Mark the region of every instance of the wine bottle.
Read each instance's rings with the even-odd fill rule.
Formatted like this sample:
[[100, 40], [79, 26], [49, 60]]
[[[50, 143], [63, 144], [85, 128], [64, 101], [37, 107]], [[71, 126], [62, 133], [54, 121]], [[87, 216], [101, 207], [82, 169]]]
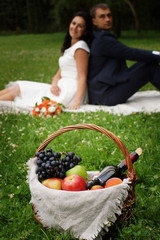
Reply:
[[[93, 186], [95, 185], [99, 185], [104, 186], [106, 181], [111, 178], [114, 177], [121, 177], [122, 173], [126, 170], [127, 170], [127, 166], [126, 159], [124, 159], [121, 163], [116, 166], [108, 166], [103, 169], [98, 176], [95, 176], [93, 180], [88, 182], [87, 185], [87, 189], [89, 189]], [[138, 149], [130, 154], [130, 158], [133, 164], [137, 160], [142, 153], [143, 152], [141, 148], [138, 148]]]

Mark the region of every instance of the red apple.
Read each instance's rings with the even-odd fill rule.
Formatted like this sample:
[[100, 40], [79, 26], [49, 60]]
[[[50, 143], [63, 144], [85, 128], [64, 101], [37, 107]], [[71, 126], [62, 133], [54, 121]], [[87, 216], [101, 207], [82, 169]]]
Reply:
[[90, 190], [95, 190], [101, 189], [105, 188], [100, 185], [95, 185], [93, 186], [92, 186]]
[[43, 181], [42, 182], [43, 185], [49, 188], [60, 190], [62, 189], [62, 179], [58, 178], [51, 178], [47, 179]]
[[62, 182], [62, 190], [71, 191], [82, 191], [87, 189], [86, 186], [86, 182], [83, 177], [79, 176], [81, 175], [71, 174], [73, 175], [70, 175], [64, 178]]

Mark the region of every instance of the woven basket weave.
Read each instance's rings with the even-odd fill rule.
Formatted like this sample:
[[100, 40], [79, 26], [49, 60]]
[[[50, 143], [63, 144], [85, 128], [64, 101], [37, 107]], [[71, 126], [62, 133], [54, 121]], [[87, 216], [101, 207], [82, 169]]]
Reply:
[[[40, 152], [44, 150], [48, 144], [52, 141], [57, 137], [62, 134], [70, 131], [83, 129], [92, 130], [99, 132], [105, 135], [109, 138], [115, 142], [115, 143], [119, 148], [122, 152], [126, 160], [128, 171], [128, 173], [124, 175], [125, 177], [130, 179], [130, 189], [128, 193], [128, 196], [124, 203], [122, 211], [122, 214], [119, 216], [117, 216], [117, 221], [122, 221], [131, 217], [133, 213], [135, 201], [136, 200], [135, 191], [135, 187], [137, 180], [136, 172], [135, 171], [128, 152], [122, 141], [111, 132], [99, 126], [92, 124], [79, 124], [75, 125], [71, 125], [60, 129], [52, 134], [43, 142], [42, 143], [37, 150], [37, 152]], [[39, 221], [38, 217], [36, 215], [35, 210], [34, 212], [35, 216], [38, 221]], [[34, 205], [33, 208], [34, 210]]]

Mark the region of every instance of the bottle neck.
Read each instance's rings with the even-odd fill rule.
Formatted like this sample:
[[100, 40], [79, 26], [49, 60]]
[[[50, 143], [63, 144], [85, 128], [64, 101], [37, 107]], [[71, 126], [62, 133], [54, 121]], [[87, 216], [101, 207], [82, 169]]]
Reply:
[[[125, 172], [123, 171], [127, 170], [127, 163], [125, 158], [121, 163], [117, 165], [117, 167], [121, 172]], [[135, 152], [133, 152], [129, 155], [132, 162], [133, 164], [139, 157], [139, 155]]]

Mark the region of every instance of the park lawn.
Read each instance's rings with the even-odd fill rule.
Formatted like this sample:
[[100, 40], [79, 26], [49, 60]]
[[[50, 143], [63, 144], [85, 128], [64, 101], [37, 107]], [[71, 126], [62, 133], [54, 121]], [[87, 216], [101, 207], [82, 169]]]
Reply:
[[[1, 228], [0, 235], [0, 239], [5, 240], [11, 239], [14, 240], [40, 240], [72, 240], [74, 239], [69, 232], [66, 236], [61, 232], [53, 230], [48, 231], [39, 224], [34, 217], [32, 207], [29, 203], [30, 199], [30, 193], [26, 178], [27, 172], [26, 163], [34, 154], [42, 142], [52, 133], [63, 127], [74, 124], [89, 123], [98, 125], [107, 129], [115, 134], [125, 145], [130, 153], [140, 146], [145, 151], [140, 158], [134, 165], [138, 178], [138, 182], [136, 186], [136, 204], [134, 216], [128, 223], [124, 222], [121, 226], [117, 225], [113, 228], [108, 239], [113, 240], [140, 239], [155, 240], [160, 239], [160, 220], [159, 216], [160, 208], [159, 202], [160, 192], [160, 167], [159, 163], [160, 147], [160, 130], [159, 126], [160, 120], [160, 113], [146, 114], [142, 113], [126, 116], [109, 114], [101, 111], [94, 113], [71, 113], [63, 112], [61, 115], [54, 118], [38, 118], [34, 117], [29, 114], [14, 114], [5, 112], [0, 115], [0, 134], [1, 138], [0, 151], [0, 183], [1, 187], [0, 196], [1, 200], [0, 205], [0, 224]], [[18, 79], [38, 81], [50, 83], [52, 76], [55, 74], [58, 67], [58, 58], [61, 54], [60, 50], [64, 36], [63, 32], [54, 34], [0, 36], [0, 49], [1, 53], [0, 58], [0, 90], [10, 81], [14, 81]], [[123, 155], [115, 143], [100, 133], [89, 130], [79, 130], [62, 134], [48, 145], [56, 151], [73, 151], [78, 155], [82, 157], [82, 164], [89, 170], [99, 170], [108, 165], [116, 165], [123, 159]], [[159, 50], [157, 37], [151, 35], [148, 37], [121, 37], [123, 42], [133, 47], [137, 47], [149, 49]], [[155, 89], [149, 83], [142, 89], [146, 90]]]

